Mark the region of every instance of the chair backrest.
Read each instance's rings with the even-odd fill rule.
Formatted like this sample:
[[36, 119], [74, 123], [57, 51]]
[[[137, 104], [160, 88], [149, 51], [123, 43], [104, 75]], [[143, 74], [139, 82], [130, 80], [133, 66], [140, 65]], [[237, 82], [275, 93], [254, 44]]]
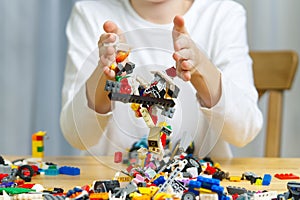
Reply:
[[284, 90], [290, 89], [292, 85], [298, 64], [298, 54], [293, 51], [251, 51], [250, 54], [253, 60], [253, 68], [255, 85], [258, 91], [260, 98], [265, 92], [269, 92], [268, 109], [268, 113], [266, 123], [266, 134], [265, 153], [265, 157], [280, 157], [281, 141], [282, 110], [283, 104], [283, 94]]

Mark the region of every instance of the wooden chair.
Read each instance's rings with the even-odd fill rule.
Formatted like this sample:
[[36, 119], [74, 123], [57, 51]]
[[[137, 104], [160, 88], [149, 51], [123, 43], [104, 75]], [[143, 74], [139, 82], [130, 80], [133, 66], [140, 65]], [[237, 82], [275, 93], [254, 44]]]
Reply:
[[255, 85], [258, 91], [260, 98], [265, 92], [269, 92], [268, 109], [268, 114], [266, 122], [267, 124], [265, 150], [265, 157], [280, 157], [281, 141], [282, 110], [283, 104], [283, 94], [284, 90], [290, 89], [292, 85], [298, 64], [298, 56], [296, 52], [292, 51], [251, 51], [250, 54], [253, 60], [253, 68]]

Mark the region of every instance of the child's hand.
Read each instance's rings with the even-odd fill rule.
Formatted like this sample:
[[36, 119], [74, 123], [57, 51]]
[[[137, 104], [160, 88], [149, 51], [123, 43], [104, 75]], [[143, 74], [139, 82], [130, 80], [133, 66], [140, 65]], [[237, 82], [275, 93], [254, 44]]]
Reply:
[[175, 16], [174, 20], [173, 21], [174, 25], [173, 30], [173, 40], [174, 48], [175, 52], [173, 53], [173, 57], [176, 62], [177, 75], [186, 81], [190, 81], [192, 74], [196, 71], [196, 67], [200, 66], [203, 56], [203, 54], [196, 45], [190, 37], [189, 34], [186, 29], [184, 23], [184, 19], [180, 16]]
[[102, 34], [98, 42], [99, 54], [99, 64], [103, 69], [104, 74], [108, 77], [107, 78], [111, 79], [115, 78], [115, 71], [110, 68], [111, 65], [115, 63], [116, 55], [116, 45], [119, 41], [119, 36], [116, 34], [121, 34], [122, 32], [114, 22], [108, 21], [104, 23], [103, 28], [106, 33]]

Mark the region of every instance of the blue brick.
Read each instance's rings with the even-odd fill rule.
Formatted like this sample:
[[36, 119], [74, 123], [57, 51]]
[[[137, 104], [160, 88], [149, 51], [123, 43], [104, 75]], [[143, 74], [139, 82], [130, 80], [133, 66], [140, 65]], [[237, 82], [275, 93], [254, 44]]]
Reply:
[[270, 174], [265, 174], [262, 181], [262, 185], [266, 186], [270, 185], [270, 184], [272, 177]]
[[199, 195], [199, 190], [195, 190], [195, 189], [199, 189], [201, 186], [201, 182], [197, 181], [190, 181], [188, 186], [188, 188], [189, 186], [188, 191], [194, 193], [195, 195]]
[[59, 173], [62, 174], [76, 176], [74, 175], [79, 175], [80, 173], [80, 169], [76, 167], [63, 166], [59, 168]]
[[197, 181], [201, 182], [201, 187], [206, 189], [210, 189], [211, 191], [212, 186], [217, 185], [215, 186], [219, 186], [220, 184], [220, 180], [212, 178], [207, 178], [200, 176], [198, 176], [197, 179]]
[[164, 184], [165, 180], [166, 179], [162, 176], [159, 177], [152, 182], [157, 186]]

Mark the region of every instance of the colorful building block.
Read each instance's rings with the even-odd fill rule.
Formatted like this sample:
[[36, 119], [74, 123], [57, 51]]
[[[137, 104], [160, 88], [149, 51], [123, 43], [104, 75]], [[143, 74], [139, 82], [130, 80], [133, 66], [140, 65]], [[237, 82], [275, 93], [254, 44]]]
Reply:
[[76, 175], [80, 175], [80, 169], [76, 167], [64, 166], [63, 166], [59, 168], [59, 173], [62, 174], [76, 176]]
[[270, 184], [272, 177], [270, 174], [265, 174], [262, 181], [262, 185], [266, 186], [270, 185]]
[[35, 133], [32, 136], [32, 157], [35, 158], [43, 158], [44, 156], [44, 139], [46, 134], [47, 133], [43, 131], [39, 131]]
[[295, 179], [299, 179], [299, 176], [297, 176], [291, 173], [286, 173], [284, 174], [275, 174], [275, 177], [282, 180]]

